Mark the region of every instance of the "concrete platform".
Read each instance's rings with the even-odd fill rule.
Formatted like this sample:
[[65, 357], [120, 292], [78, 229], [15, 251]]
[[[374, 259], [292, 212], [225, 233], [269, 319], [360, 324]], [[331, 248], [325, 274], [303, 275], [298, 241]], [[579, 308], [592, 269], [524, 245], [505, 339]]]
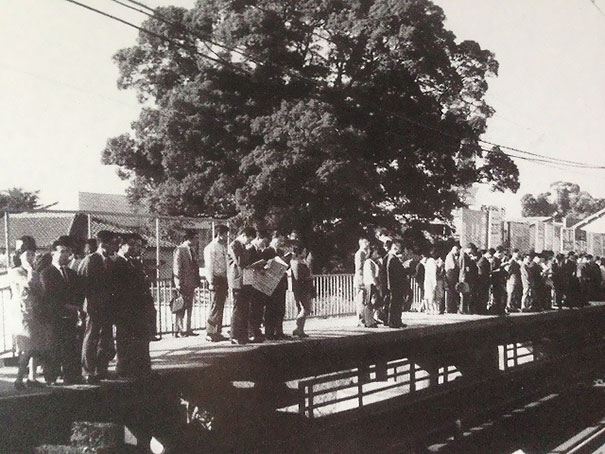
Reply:
[[[417, 353], [430, 351], [436, 340], [448, 339], [463, 343], [469, 335], [484, 336], [497, 331], [507, 333], [523, 331], [528, 325], [545, 326], [550, 322], [568, 319], [576, 323], [585, 315], [598, 313], [605, 314], [605, 302], [597, 302], [586, 308], [499, 316], [460, 315], [456, 314], [432, 315], [421, 313], [405, 313], [403, 318], [406, 328], [396, 330], [382, 326], [372, 329], [358, 327], [356, 317], [342, 317], [323, 319], [308, 319], [306, 328], [309, 338], [284, 341], [267, 341], [262, 344], [249, 344], [245, 346], [234, 346], [228, 342], [212, 343], [205, 341], [205, 331], [199, 331], [198, 337], [176, 338], [167, 335], [160, 341], [151, 343], [152, 368], [160, 376], [175, 375], [184, 376], [194, 371], [196, 376], [209, 374], [226, 375], [232, 380], [251, 380], [268, 373], [267, 364], [273, 370], [280, 369], [277, 378], [285, 380], [295, 378], [304, 364], [307, 374], [312, 372], [309, 362], [321, 363], [325, 356], [352, 348], [359, 348], [360, 359], [371, 357], [376, 353], [378, 347], [393, 341], [403, 347], [397, 351], [403, 355], [407, 344]], [[0, 368], [0, 402], [9, 400], [67, 392], [83, 392], [100, 387], [85, 385], [47, 387], [35, 390], [16, 391], [12, 385], [17, 372], [15, 367]], [[102, 382], [100, 386], [119, 386], [126, 381], [116, 379]], [[291, 333], [295, 323], [285, 323], [286, 333]], [[344, 363], [333, 364], [335, 369], [348, 366]]]

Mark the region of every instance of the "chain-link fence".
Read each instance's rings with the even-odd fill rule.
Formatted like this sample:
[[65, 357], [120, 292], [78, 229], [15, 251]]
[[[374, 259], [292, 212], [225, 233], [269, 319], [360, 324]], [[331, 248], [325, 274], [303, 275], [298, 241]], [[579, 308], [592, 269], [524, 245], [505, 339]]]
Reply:
[[20, 213], [3, 213], [0, 223], [0, 274], [7, 271], [11, 266], [17, 240], [25, 235], [32, 236], [36, 241], [39, 257], [49, 251], [54, 240], [63, 235], [70, 235], [77, 243], [73, 266], [83, 256], [86, 240], [95, 237], [99, 231], [106, 230], [118, 233], [139, 233], [146, 242], [142, 257], [148, 277], [152, 281], [172, 278], [172, 256], [174, 248], [182, 242], [185, 231], [192, 230], [197, 232], [195, 248], [199, 251], [200, 267], [204, 267], [202, 250], [212, 239], [215, 227], [219, 224], [228, 225], [228, 221], [209, 218], [168, 217], [125, 213], [70, 211], [35, 211]]

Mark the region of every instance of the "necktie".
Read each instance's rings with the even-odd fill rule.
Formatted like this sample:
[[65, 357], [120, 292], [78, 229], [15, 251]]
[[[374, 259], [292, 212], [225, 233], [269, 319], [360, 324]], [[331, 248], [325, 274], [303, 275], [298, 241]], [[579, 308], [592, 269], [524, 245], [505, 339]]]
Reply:
[[62, 266], [61, 269], [61, 273], [63, 278], [65, 282], [68, 282], [68, 278], [67, 274], [66, 267]]

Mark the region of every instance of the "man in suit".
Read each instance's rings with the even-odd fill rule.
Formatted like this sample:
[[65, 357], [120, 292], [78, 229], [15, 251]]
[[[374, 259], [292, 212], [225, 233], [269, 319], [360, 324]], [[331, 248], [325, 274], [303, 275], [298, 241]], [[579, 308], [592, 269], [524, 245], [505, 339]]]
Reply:
[[387, 278], [387, 289], [389, 293], [388, 321], [388, 326], [392, 328], [400, 328], [404, 327], [401, 319], [404, 301], [407, 295], [409, 289], [404, 268], [402, 263], [398, 256], [401, 252], [401, 243], [398, 241], [393, 241], [387, 259], [385, 267]]
[[476, 295], [475, 306], [471, 312], [484, 315], [487, 314], [488, 303], [489, 303], [492, 266], [491, 265], [492, 256], [490, 250], [482, 250], [482, 254], [477, 263], [478, 275], [476, 290]]
[[211, 301], [211, 307], [209, 316], [207, 320], [207, 340], [211, 342], [218, 342], [228, 339], [222, 333], [224, 305], [228, 294], [227, 273], [227, 239], [229, 228], [224, 225], [219, 225], [215, 227], [215, 237], [204, 249], [204, 260], [206, 275], [209, 286]]
[[51, 264], [42, 270], [40, 274], [43, 294], [42, 299], [43, 305], [51, 327], [53, 343], [49, 367], [49, 371], [45, 371], [46, 378], [50, 383], [54, 383], [59, 375], [62, 375], [64, 384], [68, 385], [82, 382], [79, 358], [81, 353], [77, 342], [78, 334], [77, 329], [79, 314], [82, 308], [82, 294], [77, 273], [68, 267], [72, 254], [71, 243], [62, 237], [52, 243], [51, 258]]
[[231, 328], [230, 336], [232, 344], [244, 344], [248, 343], [248, 326], [250, 306], [250, 299], [251, 287], [243, 283], [243, 269], [252, 264], [252, 252], [249, 247], [256, 234], [255, 229], [251, 227], [244, 227], [236, 238], [229, 244], [228, 251], [228, 260], [227, 277], [233, 305]]
[[465, 290], [461, 292], [459, 308], [458, 313], [463, 314], [469, 314], [475, 305], [475, 297], [478, 273], [476, 261], [472, 258], [477, 256], [477, 248], [473, 243], [469, 243], [467, 247], [460, 257], [460, 266], [459, 282]]
[[151, 373], [151, 365], [149, 351], [149, 322], [150, 314], [155, 311], [153, 298], [150, 291], [150, 287], [139, 257], [142, 249], [143, 240], [138, 234], [123, 234], [115, 264], [117, 292], [115, 311], [117, 361], [116, 370], [119, 376], [130, 378], [141, 378], [147, 376]]
[[[283, 333], [283, 321], [285, 316], [286, 302], [286, 293], [288, 288], [287, 271], [283, 276], [273, 293], [267, 300], [264, 317], [265, 331], [265, 337], [270, 340], [279, 340], [291, 338]], [[279, 256], [285, 263], [290, 263], [290, 255], [286, 256], [285, 252], [283, 248], [285, 244], [285, 234], [275, 231], [269, 247], [265, 251], [265, 258], [268, 260]]]
[[174, 251], [173, 256], [173, 277], [176, 288], [184, 300], [184, 309], [175, 313], [177, 334], [176, 332], [176, 337], [193, 336], [198, 336], [191, 330], [191, 318], [195, 291], [200, 283], [199, 267], [194, 246], [197, 233], [193, 230], [186, 230], [183, 241]]
[[82, 359], [83, 372], [87, 383], [93, 384], [106, 377], [108, 364], [115, 355], [115, 348], [113, 339], [112, 316], [115, 306], [116, 291], [115, 264], [112, 258], [117, 249], [118, 238], [114, 233], [104, 230], [97, 233], [98, 250], [84, 258], [78, 272], [82, 282], [85, 299], [86, 325], [83, 344]]
[[569, 277], [565, 269], [565, 258], [563, 254], [558, 253], [551, 265], [551, 278], [553, 283], [554, 293], [554, 301], [557, 308], [562, 309], [563, 304], [569, 285]]
[[[256, 343], [260, 343], [264, 342], [264, 335], [262, 334], [261, 327], [264, 311], [269, 296], [251, 287], [250, 292], [251, 297], [250, 301], [249, 332], [250, 342]], [[270, 240], [269, 234], [265, 231], [258, 230], [256, 237], [252, 242], [250, 250], [252, 255], [251, 260], [252, 263], [262, 260], [267, 260], [271, 257], [267, 254], [266, 250], [269, 244]]]
[[[366, 295], [365, 288], [363, 284], [363, 270], [365, 262], [368, 259], [370, 251], [370, 243], [368, 238], [365, 235], [360, 237], [358, 241], [359, 247], [354, 256], [354, 263], [355, 267], [354, 274], [355, 302], [359, 326], [364, 326], [366, 323], [364, 319], [364, 310]], [[368, 325], [371, 321], [367, 321]]]
[[458, 282], [460, 271], [460, 247], [458, 244], [454, 244], [445, 259], [445, 276], [447, 293], [446, 294], [446, 309], [447, 313], [456, 313], [459, 305], [459, 294], [456, 288]]

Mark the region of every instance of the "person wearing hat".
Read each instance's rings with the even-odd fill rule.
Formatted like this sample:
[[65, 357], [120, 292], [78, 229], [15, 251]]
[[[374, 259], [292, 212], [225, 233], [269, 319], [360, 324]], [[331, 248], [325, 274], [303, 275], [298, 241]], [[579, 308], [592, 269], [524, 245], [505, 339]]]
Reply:
[[463, 314], [470, 314], [472, 309], [474, 311], [476, 284], [478, 279], [478, 271], [476, 263], [473, 259], [473, 257], [477, 256], [477, 248], [473, 243], [469, 243], [467, 247], [460, 257], [458, 287], [457, 291], [461, 294], [458, 313]]

